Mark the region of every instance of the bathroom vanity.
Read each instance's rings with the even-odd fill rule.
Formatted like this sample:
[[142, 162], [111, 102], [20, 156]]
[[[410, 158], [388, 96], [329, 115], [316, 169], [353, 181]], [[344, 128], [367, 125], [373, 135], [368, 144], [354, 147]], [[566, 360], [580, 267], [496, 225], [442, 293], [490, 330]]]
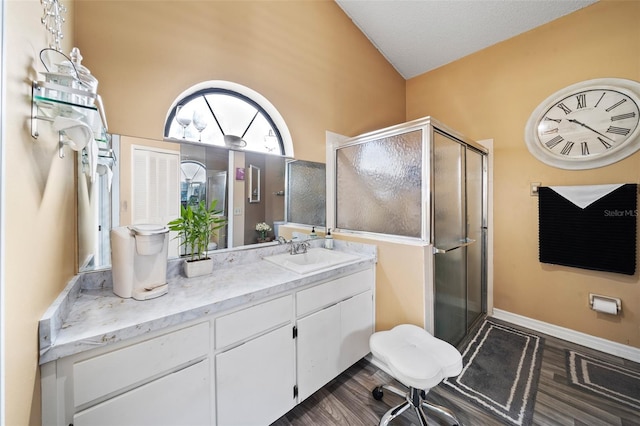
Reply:
[[342, 262], [301, 274], [263, 258], [282, 255], [287, 246], [275, 245], [257, 249], [221, 252], [214, 257], [217, 264], [212, 275], [188, 279], [179, 275], [179, 260], [168, 262], [169, 293], [157, 299], [142, 301], [119, 298], [112, 293], [109, 271], [84, 274], [75, 277], [42, 318], [40, 329], [43, 424], [72, 425], [156, 425], [160, 424], [193, 425], [269, 425], [369, 352], [368, 340], [374, 328], [376, 246], [337, 241], [333, 256], [345, 255]]

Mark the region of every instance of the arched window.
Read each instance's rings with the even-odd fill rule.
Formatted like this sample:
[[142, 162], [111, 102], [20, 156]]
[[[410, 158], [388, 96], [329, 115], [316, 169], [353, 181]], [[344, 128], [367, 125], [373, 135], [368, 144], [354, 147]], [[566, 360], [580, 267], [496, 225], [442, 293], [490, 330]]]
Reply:
[[207, 81], [194, 86], [181, 94], [174, 102], [168, 112], [165, 124], [164, 137], [169, 140], [190, 142], [272, 154], [293, 157], [293, 148], [290, 134], [282, 117], [273, 105], [259, 93], [238, 84], [225, 81]]
[[201, 162], [190, 160], [183, 160], [181, 163], [181, 198], [183, 205], [196, 205], [202, 201], [206, 201], [206, 195], [207, 173], [205, 166]]

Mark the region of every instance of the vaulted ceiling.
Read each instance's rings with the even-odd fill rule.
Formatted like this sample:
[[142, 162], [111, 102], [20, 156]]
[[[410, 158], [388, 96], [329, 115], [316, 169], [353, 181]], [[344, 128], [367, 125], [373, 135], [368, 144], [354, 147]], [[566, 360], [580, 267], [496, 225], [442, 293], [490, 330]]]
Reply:
[[336, 0], [336, 2], [406, 80], [544, 24], [596, 2], [598, 0]]

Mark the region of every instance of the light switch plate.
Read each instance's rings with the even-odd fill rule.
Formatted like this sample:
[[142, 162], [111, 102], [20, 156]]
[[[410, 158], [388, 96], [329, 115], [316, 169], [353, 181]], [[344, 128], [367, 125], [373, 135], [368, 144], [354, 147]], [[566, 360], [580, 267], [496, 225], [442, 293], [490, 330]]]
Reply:
[[538, 196], [538, 190], [541, 185], [541, 182], [531, 182], [530, 185], [530, 195], [533, 196]]

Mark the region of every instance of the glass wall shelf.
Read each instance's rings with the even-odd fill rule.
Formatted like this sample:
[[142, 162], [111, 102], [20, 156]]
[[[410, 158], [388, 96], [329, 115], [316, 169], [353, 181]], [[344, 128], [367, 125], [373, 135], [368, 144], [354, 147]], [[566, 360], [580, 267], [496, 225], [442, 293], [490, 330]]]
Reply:
[[108, 144], [107, 124], [101, 99], [99, 95], [88, 91], [49, 82], [32, 81], [32, 102], [31, 133], [33, 138], [38, 138], [38, 120], [53, 122], [57, 116], [61, 116], [76, 119], [83, 122], [91, 127], [96, 141]]

